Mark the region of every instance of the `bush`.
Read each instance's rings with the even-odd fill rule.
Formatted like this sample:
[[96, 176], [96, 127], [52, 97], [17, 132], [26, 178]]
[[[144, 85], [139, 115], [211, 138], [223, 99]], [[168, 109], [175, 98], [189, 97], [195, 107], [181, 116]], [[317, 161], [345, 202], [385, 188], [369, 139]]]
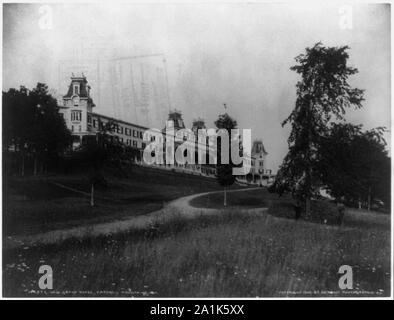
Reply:
[[[325, 224], [330, 225], [341, 225], [344, 217], [345, 212], [344, 208], [338, 207], [335, 204], [328, 201], [312, 201], [311, 206], [311, 215], [310, 222]], [[305, 219], [304, 208], [295, 206], [293, 202], [289, 201], [285, 202], [286, 201], [281, 202], [277, 201], [278, 202], [272, 202], [269, 207], [268, 213], [274, 216], [291, 219], [298, 219], [297, 211], [300, 210], [298, 213], [300, 219]]]

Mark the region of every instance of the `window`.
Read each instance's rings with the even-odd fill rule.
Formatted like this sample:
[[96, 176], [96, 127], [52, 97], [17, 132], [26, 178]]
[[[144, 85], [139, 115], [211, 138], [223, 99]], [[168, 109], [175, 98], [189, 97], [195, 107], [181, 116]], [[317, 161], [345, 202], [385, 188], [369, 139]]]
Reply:
[[96, 128], [97, 128], [97, 121], [95, 118], [93, 121], [93, 127]]
[[91, 116], [89, 114], [87, 117], [87, 122], [90, 123], [92, 122]]
[[143, 133], [141, 130], [139, 133], [139, 138], [142, 139], [143, 139]]
[[74, 93], [75, 95], [79, 95], [79, 85], [78, 84], [74, 84]]
[[120, 134], [123, 134], [124, 131], [122, 125], [120, 128]]
[[81, 121], [82, 115], [81, 111], [75, 110], [74, 109], [71, 113], [71, 121]]
[[137, 137], [138, 133], [136, 130], [133, 130], [133, 137]]
[[79, 125], [79, 132], [81, 132], [81, 125]]
[[74, 126], [72, 124], [71, 129], [71, 131], [74, 132]]
[[133, 147], [137, 147], [137, 141], [133, 140]]
[[142, 143], [142, 149], [145, 149], [146, 145], [145, 143]]

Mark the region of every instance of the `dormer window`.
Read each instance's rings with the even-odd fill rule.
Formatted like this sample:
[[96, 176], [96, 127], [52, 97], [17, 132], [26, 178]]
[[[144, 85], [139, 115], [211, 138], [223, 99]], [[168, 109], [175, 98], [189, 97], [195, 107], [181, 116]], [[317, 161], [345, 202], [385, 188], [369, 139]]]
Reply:
[[74, 84], [73, 89], [75, 90], [73, 90], [75, 95], [79, 95], [79, 85], [78, 84]]

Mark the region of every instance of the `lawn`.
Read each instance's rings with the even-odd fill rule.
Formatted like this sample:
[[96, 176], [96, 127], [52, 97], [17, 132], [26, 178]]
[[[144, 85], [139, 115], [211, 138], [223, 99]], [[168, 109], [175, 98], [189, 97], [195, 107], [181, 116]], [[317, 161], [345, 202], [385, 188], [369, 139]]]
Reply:
[[[228, 192], [227, 197], [227, 207], [233, 209], [237, 207], [250, 208], [267, 207], [271, 198], [276, 196], [268, 193], [265, 188], [259, 188], [261, 189], [246, 191], [248, 192]], [[194, 207], [201, 208], [210, 208], [221, 209], [225, 207], [223, 205], [224, 193], [222, 192], [215, 193], [201, 196], [195, 198], [191, 200], [190, 204]]]
[[[364, 296], [381, 297], [390, 295], [390, 216], [351, 210], [347, 216], [348, 226], [336, 227], [275, 217], [267, 214], [261, 215], [238, 214], [236, 210], [226, 210], [222, 215], [206, 216], [185, 220], [174, 216], [173, 222], [165, 224], [153, 223], [149, 229], [109, 236], [76, 240], [70, 239], [65, 242], [48, 246], [25, 247], [18, 250], [4, 251], [3, 292], [5, 296], [118, 296], [131, 297], [277, 297], [300, 296]], [[338, 267], [346, 264], [353, 267], [354, 291], [341, 291], [338, 286]], [[39, 278], [38, 269], [43, 263], [53, 267], [54, 290], [40, 291], [37, 284]]]
[[[291, 219], [295, 219], [295, 213], [294, 206], [295, 202], [289, 194], [281, 196], [275, 193], [268, 192], [267, 188], [263, 187], [255, 190], [236, 192], [229, 192], [227, 198], [227, 209], [248, 208], [259, 208], [263, 207], [268, 208], [268, 214], [279, 217]], [[314, 200], [311, 204], [311, 209], [312, 213], [310, 221], [323, 224], [336, 225], [340, 224], [338, 217], [339, 213], [335, 203], [329, 201], [319, 200]], [[224, 209], [223, 202], [223, 192], [204, 195], [194, 198], [190, 203], [193, 207], [202, 208], [207, 208]], [[300, 219], [305, 219], [303, 215]]]
[[[196, 193], [221, 189], [215, 179], [164, 171], [141, 167], [135, 167], [126, 176], [120, 177], [109, 173], [105, 174], [108, 181], [108, 188], [96, 188], [96, 203], [95, 207], [90, 207], [89, 198], [90, 186], [88, 176], [83, 174], [64, 176], [30, 177], [21, 178], [15, 177], [5, 177], [3, 183], [3, 225], [4, 235], [32, 234], [46, 231], [115, 220], [148, 213], [162, 208], [165, 203], [182, 196]], [[61, 188], [53, 183], [61, 184], [82, 191], [82, 193], [76, 192]], [[233, 188], [241, 188], [234, 184]]]

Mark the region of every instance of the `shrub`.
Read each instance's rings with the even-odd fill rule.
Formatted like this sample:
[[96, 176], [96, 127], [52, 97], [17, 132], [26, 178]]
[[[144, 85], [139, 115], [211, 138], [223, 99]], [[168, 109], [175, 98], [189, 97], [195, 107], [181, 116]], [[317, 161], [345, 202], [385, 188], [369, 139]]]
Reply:
[[[341, 225], [344, 217], [345, 211], [339, 208], [333, 203], [326, 201], [314, 200], [316, 201], [312, 201], [311, 208], [311, 217], [309, 221], [312, 222], [331, 225]], [[284, 202], [275, 201], [270, 204], [268, 211], [269, 214], [275, 216], [291, 219], [297, 219], [296, 207], [293, 202], [289, 201]], [[304, 219], [304, 210], [301, 206], [300, 219]]]

